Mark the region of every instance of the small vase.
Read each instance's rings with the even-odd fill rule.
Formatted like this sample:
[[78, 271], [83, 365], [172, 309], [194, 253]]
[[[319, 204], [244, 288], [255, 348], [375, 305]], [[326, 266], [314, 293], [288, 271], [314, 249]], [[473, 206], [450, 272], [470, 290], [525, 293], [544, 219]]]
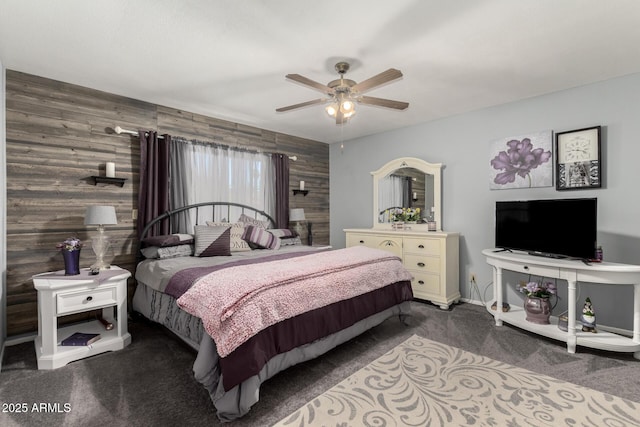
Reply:
[[65, 275], [67, 276], [80, 274], [79, 262], [80, 258], [80, 249], [71, 251], [67, 250], [63, 250], [61, 251], [63, 255], [65, 267]]
[[549, 319], [551, 315], [551, 305], [549, 299], [550, 298], [532, 297], [527, 296], [524, 302], [524, 309], [526, 313], [526, 320], [533, 323], [540, 324], [550, 324]]

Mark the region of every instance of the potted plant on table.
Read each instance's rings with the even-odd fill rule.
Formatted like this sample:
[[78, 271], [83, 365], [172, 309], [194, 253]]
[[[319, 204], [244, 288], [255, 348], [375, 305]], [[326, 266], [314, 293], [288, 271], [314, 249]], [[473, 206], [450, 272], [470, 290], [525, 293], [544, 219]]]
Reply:
[[76, 275], [80, 274], [79, 261], [81, 248], [83, 247], [83, 243], [76, 237], [71, 237], [56, 245], [56, 246], [62, 253], [65, 265], [65, 275]]
[[533, 323], [540, 324], [550, 324], [549, 318], [550, 318], [552, 309], [550, 301], [550, 297], [557, 294], [557, 286], [552, 282], [532, 282], [527, 283], [523, 286], [519, 286], [519, 291], [525, 294], [524, 309], [526, 313], [526, 320]]

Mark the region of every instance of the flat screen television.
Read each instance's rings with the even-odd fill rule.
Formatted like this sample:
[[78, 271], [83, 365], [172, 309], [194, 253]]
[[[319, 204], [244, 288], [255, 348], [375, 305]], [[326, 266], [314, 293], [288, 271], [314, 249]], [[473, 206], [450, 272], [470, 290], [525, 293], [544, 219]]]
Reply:
[[556, 199], [517, 201], [496, 201], [495, 247], [507, 250], [518, 250], [525, 251], [531, 254], [556, 258], [594, 259], [597, 240], [597, 198], [580, 198], [576, 199]]

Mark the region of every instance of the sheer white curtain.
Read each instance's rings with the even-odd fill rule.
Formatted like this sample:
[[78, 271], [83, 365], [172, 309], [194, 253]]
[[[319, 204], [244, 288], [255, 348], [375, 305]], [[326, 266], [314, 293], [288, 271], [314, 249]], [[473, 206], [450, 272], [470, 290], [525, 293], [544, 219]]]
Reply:
[[[192, 204], [212, 201], [240, 203], [264, 211], [273, 216], [275, 209], [275, 172], [270, 155], [261, 153], [193, 141], [189, 141], [175, 137], [172, 141], [171, 168], [171, 208], [175, 208]], [[226, 221], [235, 222], [241, 214], [241, 208], [228, 209], [220, 207], [213, 213], [210, 208], [200, 209], [196, 218], [195, 214], [181, 217], [178, 229], [183, 232], [193, 232], [193, 224], [202, 224], [214, 217], [216, 221]]]
[[382, 211], [392, 207], [403, 207], [404, 184], [405, 180], [401, 176], [390, 175], [379, 181], [379, 200], [378, 205]]

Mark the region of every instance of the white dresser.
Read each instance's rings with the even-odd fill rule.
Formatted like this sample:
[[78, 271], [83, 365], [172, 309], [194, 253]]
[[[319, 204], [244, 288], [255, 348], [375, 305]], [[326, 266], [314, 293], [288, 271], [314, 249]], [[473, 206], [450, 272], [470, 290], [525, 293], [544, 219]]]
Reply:
[[460, 300], [459, 275], [459, 234], [448, 232], [434, 232], [405, 230], [397, 231], [371, 228], [373, 229], [345, 229], [346, 237], [346, 246], [350, 247], [359, 245], [386, 250], [402, 258], [404, 265], [413, 274], [412, 287], [414, 298], [430, 301], [444, 309], [448, 309], [450, 305]]

